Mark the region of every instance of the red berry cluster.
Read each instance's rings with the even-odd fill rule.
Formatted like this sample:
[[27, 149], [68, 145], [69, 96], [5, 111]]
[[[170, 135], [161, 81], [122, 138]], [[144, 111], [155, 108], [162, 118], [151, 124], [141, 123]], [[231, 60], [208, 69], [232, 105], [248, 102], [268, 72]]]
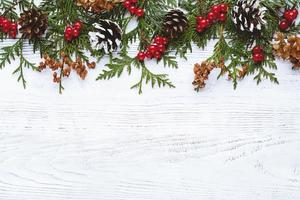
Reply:
[[70, 42], [74, 39], [78, 38], [80, 35], [82, 27], [82, 22], [80, 21], [76, 21], [78, 22], [75, 22], [73, 26], [68, 25], [65, 30], [65, 40], [69, 42]]
[[197, 16], [196, 19], [197, 22], [196, 31], [200, 33], [204, 31], [211, 25], [214, 23], [218, 22], [222, 22], [222, 23], [226, 22], [227, 18], [228, 6], [228, 4], [224, 3], [216, 5], [215, 5], [211, 7], [211, 11], [208, 13], [206, 17], [201, 16]]
[[18, 24], [14, 22], [11, 21], [3, 16], [0, 16], [0, 31], [3, 33], [9, 34], [10, 38], [11, 38], [15, 39], [17, 35], [18, 31]]
[[140, 51], [137, 55], [137, 59], [140, 61], [144, 61], [146, 57], [147, 58], [150, 59], [154, 58], [158, 60], [160, 60], [162, 55], [166, 50], [166, 47], [168, 43], [168, 39], [165, 37], [160, 36], [156, 36], [154, 39], [152, 44], [147, 47], [147, 51], [146, 52]]
[[145, 16], [144, 15], [144, 9], [142, 8], [137, 7], [136, 5], [138, 1], [139, 0], [127, 0], [123, 2], [123, 6], [133, 15], [135, 15], [139, 17]]
[[285, 11], [283, 17], [285, 18], [280, 21], [279, 26], [280, 30], [284, 31], [290, 28], [290, 27], [294, 22], [298, 16], [299, 13], [297, 9], [290, 9], [292, 10], [287, 10]]
[[264, 53], [264, 49], [260, 46], [255, 46], [252, 50], [253, 61], [256, 63], [259, 63], [264, 61], [265, 59]]

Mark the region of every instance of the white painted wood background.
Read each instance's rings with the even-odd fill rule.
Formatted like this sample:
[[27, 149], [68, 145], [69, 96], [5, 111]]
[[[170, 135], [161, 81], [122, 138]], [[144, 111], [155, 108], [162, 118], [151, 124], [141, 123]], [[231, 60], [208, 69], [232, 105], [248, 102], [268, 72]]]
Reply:
[[[167, 72], [176, 85], [176, 89], [152, 89], [146, 87], [142, 96], [138, 95], [137, 91], [128, 89], [139, 77], [136, 71], [131, 77], [125, 76], [111, 81], [95, 82], [95, 78], [103, 68], [101, 63], [94, 71], [90, 71], [86, 81], [80, 81], [75, 75], [63, 82], [66, 89], [63, 95], [58, 95], [56, 85], [51, 82], [50, 70], [39, 74], [29, 70], [25, 71], [29, 87], [25, 91], [11, 74], [17, 64], [13, 63], [0, 72], [0, 200], [255, 200], [300, 200], [300, 71], [293, 71], [290, 64], [279, 61], [277, 75], [281, 85], [274, 85], [265, 80], [258, 88], [250, 76], [240, 83], [236, 92], [232, 88], [232, 84], [225, 79], [216, 80], [217, 71], [213, 73], [206, 88], [199, 93], [194, 92], [191, 83], [193, 79], [193, 64], [206, 58], [211, 52], [213, 43], [204, 51], [197, 50], [189, 56], [189, 61], [180, 60], [180, 69], [173, 70], [154, 65], [152, 69], [158, 72]], [[39, 58], [26, 49], [26, 54], [33, 61], [39, 63]], [[13, 41], [0, 42], [1, 47]]]

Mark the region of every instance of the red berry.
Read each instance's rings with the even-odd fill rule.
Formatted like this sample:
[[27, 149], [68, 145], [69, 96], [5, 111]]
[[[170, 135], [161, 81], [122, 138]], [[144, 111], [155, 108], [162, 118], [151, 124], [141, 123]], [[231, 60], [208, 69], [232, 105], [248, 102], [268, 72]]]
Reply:
[[131, 14], [135, 14], [137, 9], [137, 7], [133, 6], [132, 5], [129, 9], [129, 11]]
[[73, 38], [71, 34], [65, 34], [65, 36], [64, 36], [66, 41], [70, 42]]
[[9, 34], [10, 37], [14, 39], [16, 39], [17, 33], [16, 31], [10, 31]]
[[5, 19], [3, 21], [3, 27], [2, 31], [5, 33], [8, 33], [10, 29], [11, 23], [9, 20]]
[[204, 29], [208, 27], [209, 25], [209, 21], [206, 19], [202, 19], [199, 23], [199, 27], [201, 27], [201, 29]]
[[154, 57], [159, 60], [161, 59], [161, 54], [158, 50], [156, 53], [155, 51]]
[[295, 19], [298, 17], [299, 11], [296, 9], [292, 9], [291, 12], [293, 12], [295, 14], [296, 18]]
[[11, 23], [10, 26], [10, 30], [16, 31], [18, 28], [18, 24], [16, 23]]
[[196, 27], [196, 31], [199, 33], [201, 33], [205, 30], [203, 29], [199, 26], [199, 25]]
[[154, 38], [154, 42], [160, 45], [161, 44], [163, 44], [163, 38], [159, 36], [157, 36]]
[[264, 55], [262, 54], [254, 54], [253, 57], [253, 61], [257, 63], [265, 61], [264, 60]]
[[227, 18], [227, 15], [225, 13], [221, 13], [218, 18], [220, 20], [218, 21], [225, 22], [226, 22]]
[[146, 54], [143, 52], [139, 52], [137, 55], [137, 59], [140, 61], [144, 61], [146, 57]]
[[157, 45], [153, 44], [149, 46], [148, 49], [148, 51], [152, 54], [150, 55], [154, 55], [156, 51], [157, 53], [158, 49]]
[[166, 45], [168, 44], [168, 39], [166, 37], [162, 37], [163, 44]]
[[7, 19], [4, 19], [3, 22], [3, 26], [7, 26], [5, 27], [10, 26], [11, 22]]
[[211, 9], [211, 11], [217, 14], [219, 14], [221, 12], [221, 8], [220, 5], [214, 5]]
[[255, 46], [252, 50], [253, 55], [256, 54], [263, 54], [264, 51], [262, 47], [260, 46]]
[[130, 0], [130, 3], [134, 4], [138, 2], [138, 0]]
[[198, 23], [203, 19], [205, 19], [201, 16], [197, 16], [196, 19], [197, 23]]
[[1, 16], [0, 17], [0, 26], [3, 26], [3, 22], [5, 19], [5, 17]]
[[146, 58], [152, 59], [151, 58], [153, 57], [151, 53], [148, 51], [146, 53]]
[[165, 52], [166, 48], [165, 49], [165, 45], [161, 44], [159, 45], [158, 46], [158, 51], [162, 53]]
[[144, 15], [144, 10], [141, 8], [137, 8], [137, 10], [135, 12], [136, 16], [141, 17]]
[[279, 26], [280, 30], [284, 31], [288, 29], [290, 27], [290, 23], [286, 20], [282, 20], [279, 24]]
[[128, 0], [127, 0], [123, 2], [123, 7], [126, 7], [124, 8], [129, 9], [131, 6], [131, 2]]
[[227, 13], [228, 9], [228, 4], [224, 3], [223, 3], [219, 5], [220, 7], [220, 12], [225, 13]]
[[80, 31], [76, 29], [73, 29], [72, 34], [73, 37], [76, 38], [80, 36]]
[[284, 17], [287, 21], [292, 22], [297, 18], [297, 16], [296, 12], [294, 12], [290, 10], [286, 10], [284, 13]]
[[71, 26], [67, 26], [65, 32], [65, 34], [67, 34], [71, 35], [73, 31], [73, 28]]
[[216, 20], [218, 16], [217, 15], [217, 14], [213, 12], [209, 12], [207, 15], [207, 17], [211, 22], [212, 20], [212, 22]]
[[73, 27], [75, 28], [73, 29], [76, 29], [80, 31], [82, 29], [82, 25], [81, 21], [77, 21], [75, 22]]

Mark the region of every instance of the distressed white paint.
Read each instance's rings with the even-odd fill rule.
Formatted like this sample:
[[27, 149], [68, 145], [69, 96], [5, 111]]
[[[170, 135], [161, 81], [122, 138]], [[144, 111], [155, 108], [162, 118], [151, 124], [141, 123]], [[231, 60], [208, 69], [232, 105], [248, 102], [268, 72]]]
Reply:
[[[202, 60], [211, 52], [212, 44], [204, 51], [196, 50], [187, 61], [180, 61], [180, 68], [176, 70], [164, 69], [160, 66], [153, 65], [153, 70], [167, 72], [176, 85], [177, 89], [151, 89], [146, 87], [143, 96], [137, 95], [137, 91], [129, 89], [130, 84], [138, 80], [138, 72], [129, 77], [124, 76], [120, 79], [98, 82], [93, 81], [103, 67], [99, 65], [96, 70], [90, 72], [86, 81], [80, 81], [75, 75], [64, 81], [66, 89], [63, 95], [58, 95], [56, 85], [51, 82], [50, 72], [36, 73], [26, 70], [28, 88], [25, 90], [15, 81], [16, 77], [11, 75], [15, 64], [10, 65], [0, 72], [0, 200], [58, 200], [62, 199], [109, 200], [119, 199], [184, 200], [196, 199], [233, 200], [251, 199], [262, 200], [296, 200], [300, 198], [300, 95], [299, 90], [300, 72], [291, 70], [291, 66], [279, 61], [277, 74], [281, 84], [277, 86], [266, 81], [257, 87], [250, 77], [241, 82], [236, 92], [232, 88], [232, 84], [225, 79], [216, 80], [217, 72], [213, 73], [206, 88], [199, 93], [194, 92], [191, 84], [193, 77], [193, 63]], [[39, 61], [38, 57], [32, 56], [28, 48], [27, 54], [35, 62]]]
[[[277, 75], [281, 85], [274, 85], [265, 80], [258, 88], [250, 76], [240, 83], [236, 92], [232, 88], [232, 84], [224, 78], [216, 81], [217, 71], [212, 74], [206, 88], [199, 93], [194, 92], [191, 83], [193, 79], [193, 64], [206, 58], [211, 52], [213, 43], [204, 51], [197, 50], [189, 56], [189, 61], [180, 60], [179, 70], [165, 69], [161, 66], [154, 65], [150, 68], [157, 72], [167, 72], [176, 85], [176, 89], [152, 89], [145, 87], [143, 96], [139, 96], [135, 90], [129, 90], [129, 86], [139, 80], [139, 72], [135, 71], [131, 77], [126, 76], [109, 81], [95, 82], [96, 75], [103, 69], [105, 61], [89, 74], [86, 81], [81, 81], [74, 75], [64, 81], [66, 90], [63, 95], [58, 95], [56, 85], [51, 82], [51, 76], [49, 71], [40, 74], [25, 70], [29, 88], [25, 90], [15, 80], [17, 76], [10, 75], [17, 63], [12, 63], [0, 72], [0, 200], [188, 200], [296, 200], [300, 199], [300, 95], [299, 91], [300, 79], [300, 71], [293, 71], [290, 64], [279, 61]], [[34, 62], [40, 62], [39, 58], [26, 49], [26, 54]], [[0, 46], [7, 45], [11, 41], [7, 41]]]

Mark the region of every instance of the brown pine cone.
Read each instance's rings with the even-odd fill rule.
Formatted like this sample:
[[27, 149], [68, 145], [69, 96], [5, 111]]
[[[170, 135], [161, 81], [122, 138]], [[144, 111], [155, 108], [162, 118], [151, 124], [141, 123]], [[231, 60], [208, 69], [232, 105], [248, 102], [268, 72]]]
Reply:
[[34, 8], [35, 9], [28, 10], [21, 13], [19, 21], [20, 27], [21, 25], [20, 31], [23, 35], [23, 37], [29, 39], [38, 38], [42, 36], [45, 33], [48, 26], [48, 22], [47, 15], [43, 14], [41, 11]]
[[112, 10], [116, 4], [121, 3], [125, 0], [75, 0], [76, 4], [79, 6], [81, 6], [87, 10], [91, 11], [95, 13], [100, 13], [100, 12]]
[[208, 80], [209, 76], [211, 72], [216, 66], [214, 63], [207, 62], [203, 62], [200, 64], [196, 63], [194, 67], [194, 70], [195, 78], [193, 82], [193, 84], [195, 88], [195, 90], [198, 90], [205, 87], [206, 84], [205, 81]]
[[277, 33], [276, 35], [275, 33], [274, 39], [275, 41], [273, 45], [274, 55], [281, 58], [285, 60], [290, 60], [291, 62], [294, 66], [293, 68], [300, 68], [300, 37], [295, 35], [289, 36], [287, 36], [281, 33]]
[[186, 29], [189, 25], [189, 24], [188, 20], [186, 16], [181, 10], [176, 9], [170, 11], [165, 15], [163, 24], [164, 28], [165, 35], [170, 38], [173, 39], [179, 37]]

